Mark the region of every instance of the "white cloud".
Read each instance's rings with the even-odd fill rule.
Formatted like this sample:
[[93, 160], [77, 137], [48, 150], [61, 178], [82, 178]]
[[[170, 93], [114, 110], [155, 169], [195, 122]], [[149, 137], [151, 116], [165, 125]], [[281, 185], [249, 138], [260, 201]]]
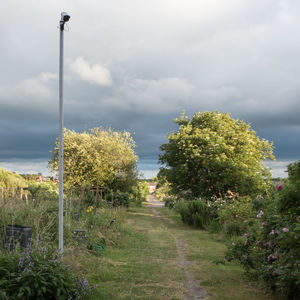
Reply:
[[272, 177], [275, 178], [279, 177], [282, 178], [286, 178], [288, 175], [287, 170], [287, 166], [291, 163], [295, 162], [295, 160], [277, 160], [275, 161], [265, 161], [265, 164], [271, 169]]
[[48, 166], [48, 161], [45, 159], [8, 159], [5, 161], [1, 161], [0, 163], [0, 167], [1, 167], [13, 172], [14, 171], [20, 174], [34, 174], [41, 173], [45, 176], [54, 175], [49, 171]]
[[111, 85], [112, 83], [111, 75], [109, 70], [99, 64], [92, 65], [87, 61], [81, 57], [79, 57], [74, 60], [70, 60], [69, 63], [71, 71], [78, 75], [81, 79], [90, 83], [98, 85], [107, 86]]
[[40, 74], [40, 77], [42, 81], [47, 82], [51, 80], [56, 80], [58, 79], [58, 75], [55, 73], [48, 72], [44, 72]]

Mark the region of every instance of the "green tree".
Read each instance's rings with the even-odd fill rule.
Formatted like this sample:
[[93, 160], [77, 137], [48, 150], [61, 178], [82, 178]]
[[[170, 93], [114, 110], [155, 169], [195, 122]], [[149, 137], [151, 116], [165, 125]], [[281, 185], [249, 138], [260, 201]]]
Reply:
[[[137, 161], [137, 157], [134, 151], [135, 143], [129, 132], [117, 132], [110, 129], [106, 130], [99, 128], [94, 128], [87, 132], [78, 133], [71, 130], [64, 130], [64, 181], [66, 188], [74, 188], [86, 185], [93, 186], [105, 186], [117, 190], [126, 191], [135, 183], [137, 175], [136, 167]], [[57, 171], [59, 166], [59, 146], [57, 140], [55, 149], [53, 151], [53, 156], [49, 163], [51, 169]]]
[[257, 137], [255, 131], [251, 130], [249, 125], [242, 121], [231, 118], [229, 113], [222, 113], [216, 111], [210, 112], [196, 113], [190, 120], [183, 112], [180, 118], [173, 121], [179, 125], [179, 130], [168, 135], [168, 143], [161, 145], [160, 149], [163, 153], [159, 157], [160, 162], [166, 166], [160, 170], [159, 176], [163, 176], [171, 184], [172, 192], [176, 194], [181, 192], [192, 197], [223, 198], [228, 190], [241, 195], [248, 195], [261, 193], [265, 191], [269, 185], [270, 173], [263, 163], [266, 158], [275, 159], [272, 153], [273, 147], [267, 140]]

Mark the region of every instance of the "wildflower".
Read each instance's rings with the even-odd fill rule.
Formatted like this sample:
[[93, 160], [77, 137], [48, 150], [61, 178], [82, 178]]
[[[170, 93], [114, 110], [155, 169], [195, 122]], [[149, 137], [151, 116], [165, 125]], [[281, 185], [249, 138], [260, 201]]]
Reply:
[[264, 213], [262, 210], [259, 210], [257, 216], [257, 218], [261, 218]]
[[267, 247], [271, 247], [271, 241], [270, 241], [263, 243], [263, 246], [265, 247], [269, 246]]
[[235, 246], [237, 244], [233, 242], [232, 241], [232, 245]]
[[82, 281], [82, 287], [87, 289], [89, 286], [88, 281], [86, 277], [84, 277]]
[[92, 212], [94, 208], [93, 206], [89, 206], [86, 211], [88, 213]]
[[277, 260], [278, 257], [276, 255], [272, 254], [270, 254], [267, 259], [269, 260], [267, 261], [271, 261], [272, 259], [272, 261]]
[[283, 187], [283, 185], [279, 185], [277, 188], [277, 191], [280, 191]]
[[250, 235], [248, 233], [243, 233], [245, 234], [242, 236], [247, 237]]
[[21, 268], [23, 267], [24, 259], [21, 255], [21, 257], [19, 259], [18, 267]]
[[287, 228], [283, 228], [282, 231], [285, 232], [289, 232], [289, 229]]
[[40, 234], [38, 234], [38, 244], [39, 246], [42, 242], [42, 238]]
[[275, 230], [270, 230], [272, 231], [268, 234], [273, 235], [275, 234]]

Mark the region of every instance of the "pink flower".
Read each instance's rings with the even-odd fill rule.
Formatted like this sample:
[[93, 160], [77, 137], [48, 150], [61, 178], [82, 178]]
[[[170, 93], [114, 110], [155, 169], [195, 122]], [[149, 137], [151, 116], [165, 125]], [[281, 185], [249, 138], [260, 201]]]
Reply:
[[273, 230], [268, 234], [273, 235], [275, 234], [275, 230]]
[[287, 228], [283, 228], [282, 231], [285, 232], [289, 232], [289, 229]]
[[263, 223], [262, 221], [262, 226], [266, 226], [267, 224], [267, 222], [265, 220]]
[[277, 256], [272, 254], [270, 254], [267, 259], [269, 260], [267, 261], [276, 260], [277, 260]]
[[259, 210], [257, 216], [257, 218], [261, 218], [264, 213], [262, 210]]
[[277, 188], [277, 191], [280, 191], [283, 187], [283, 185], [279, 185]]
[[250, 235], [248, 233], [244, 233], [244, 237], [248, 237]]

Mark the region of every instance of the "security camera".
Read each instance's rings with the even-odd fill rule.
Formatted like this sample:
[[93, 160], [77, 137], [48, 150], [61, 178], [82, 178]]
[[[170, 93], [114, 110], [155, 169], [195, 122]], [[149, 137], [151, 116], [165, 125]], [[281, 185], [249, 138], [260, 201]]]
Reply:
[[68, 13], [64, 12], [62, 12], [61, 15], [61, 21], [66, 22], [68, 22], [70, 18], [70, 15]]

